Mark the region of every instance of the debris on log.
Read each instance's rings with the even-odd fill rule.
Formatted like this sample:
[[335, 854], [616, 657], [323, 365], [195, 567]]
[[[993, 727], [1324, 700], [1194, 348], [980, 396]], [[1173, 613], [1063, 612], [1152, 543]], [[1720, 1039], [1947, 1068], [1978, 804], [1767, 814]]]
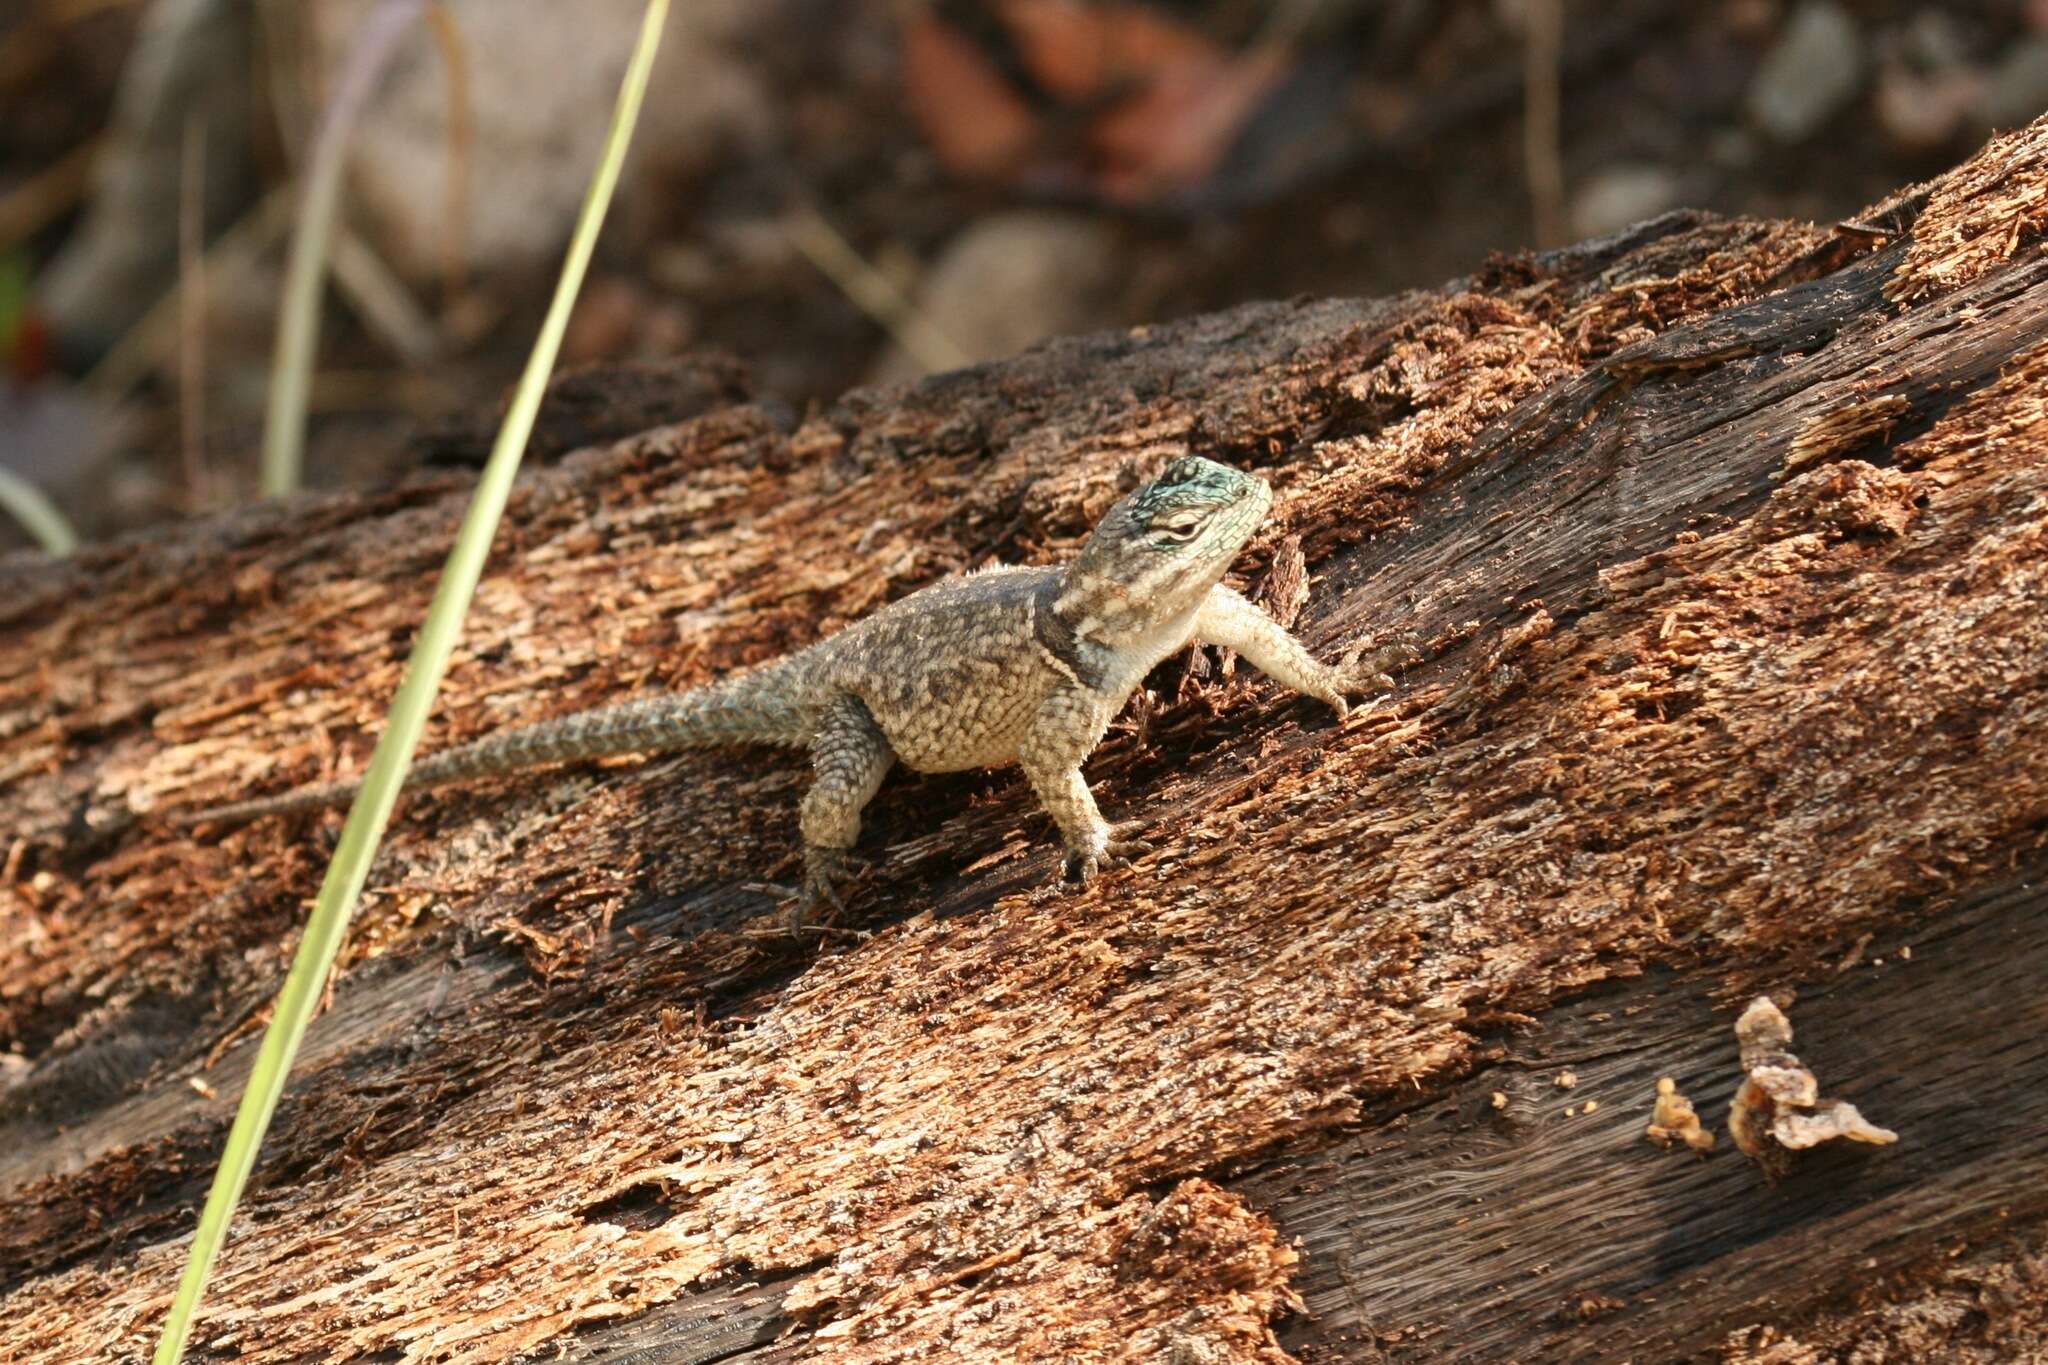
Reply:
[[[431, 747], [771, 659], [950, 571], [1064, 558], [1121, 491], [1191, 450], [1256, 469], [1276, 488], [1275, 515], [1238, 566], [1325, 656], [1412, 636], [1424, 655], [1390, 699], [1340, 722], [1214, 660], [1165, 664], [1087, 768], [1105, 811], [1153, 826], [1156, 851], [1078, 891], [1060, 890], [1051, 830], [1013, 773], [892, 779], [870, 812], [846, 933], [797, 943], [772, 931], [795, 859], [800, 762], [766, 753], [557, 770], [412, 797], [400, 809], [195, 1328], [200, 1359], [383, 1360], [1649, 1360], [1910, 1338], [1920, 1357], [2044, 1339], [2041, 1314], [1921, 1312], [2035, 1282], [2048, 1233], [2048, 1038], [2033, 1028], [2048, 977], [2048, 271], [2045, 120], [1863, 215], [1857, 230], [1682, 214], [1393, 300], [1290, 301], [1046, 345], [1013, 360], [846, 398], [802, 422], [742, 397], [530, 470], [516, 492], [427, 740]], [[49, 561], [0, 565], [0, 1044], [21, 1059], [0, 1073], [0, 1359], [129, 1361], [147, 1355], [337, 816], [305, 815], [195, 836], [162, 816], [360, 768], [469, 490], [467, 474], [439, 468], [388, 490], [302, 497]], [[1766, 984], [1796, 986], [1815, 1027], [1806, 1062], [1913, 1139], [1844, 1161], [1835, 1143], [1771, 1186], [1740, 1160], [1674, 1161], [1643, 1143], [1639, 1098], [1662, 1076], [1702, 1077], [1702, 1113], [1730, 1100], [1729, 1016]]]
[[1774, 1179], [1790, 1174], [1793, 1154], [1836, 1139], [1886, 1146], [1897, 1141], [1897, 1134], [1866, 1121], [1853, 1103], [1837, 1098], [1822, 1098], [1816, 1076], [1790, 1050], [1793, 1029], [1783, 1011], [1767, 996], [1759, 996], [1737, 1019], [1735, 1029], [1744, 1076], [1729, 1110], [1729, 1128], [1735, 1146]]
[[1694, 1106], [1677, 1088], [1676, 1082], [1671, 1077], [1662, 1077], [1657, 1080], [1652, 1120], [1644, 1130], [1648, 1139], [1662, 1146], [1671, 1147], [1681, 1143], [1695, 1151], [1704, 1153], [1713, 1149], [1716, 1139], [1713, 1131], [1702, 1126]]

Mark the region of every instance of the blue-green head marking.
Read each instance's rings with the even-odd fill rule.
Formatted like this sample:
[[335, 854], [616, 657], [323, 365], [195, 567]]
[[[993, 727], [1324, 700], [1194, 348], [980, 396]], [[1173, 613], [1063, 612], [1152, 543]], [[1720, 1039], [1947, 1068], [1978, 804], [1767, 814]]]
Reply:
[[1264, 480], [1200, 456], [1174, 459], [1158, 476], [1105, 513], [1068, 573], [1062, 599], [1115, 631], [1141, 629], [1149, 620], [1168, 621], [1195, 603], [1217, 582], [1267, 515], [1272, 493]]
[[1255, 518], [1264, 516], [1266, 487], [1262, 481], [1222, 464], [1196, 456], [1179, 458], [1126, 501], [1132, 518], [1151, 536], [1154, 548], [1172, 553], [1195, 547], [1220, 516], [1227, 523], [1231, 509], [1254, 511]]

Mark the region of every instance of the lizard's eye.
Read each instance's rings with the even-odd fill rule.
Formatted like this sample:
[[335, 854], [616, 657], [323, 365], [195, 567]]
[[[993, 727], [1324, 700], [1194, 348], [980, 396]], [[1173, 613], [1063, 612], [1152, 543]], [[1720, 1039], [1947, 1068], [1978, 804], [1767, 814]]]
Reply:
[[1191, 541], [1198, 533], [1207, 519], [1199, 513], [1190, 511], [1182, 511], [1170, 515], [1153, 524], [1154, 531], [1172, 540], [1182, 542]]

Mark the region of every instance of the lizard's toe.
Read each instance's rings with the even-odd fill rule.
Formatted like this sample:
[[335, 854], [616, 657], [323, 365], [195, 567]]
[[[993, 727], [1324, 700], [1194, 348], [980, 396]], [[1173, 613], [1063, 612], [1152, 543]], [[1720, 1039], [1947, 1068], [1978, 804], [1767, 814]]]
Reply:
[[[1411, 638], [1405, 637], [1368, 652], [1360, 645], [1343, 665], [1344, 693], [1375, 696], [1391, 692], [1397, 687], [1393, 674], [1421, 662], [1423, 655]], [[1346, 707], [1340, 701], [1331, 703], [1341, 719], [1346, 715]]]
[[1063, 863], [1063, 876], [1070, 881], [1084, 885], [1102, 870], [1129, 866], [1132, 861], [1152, 851], [1152, 845], [1141, 824], [1135, 821], [1121, 823], [1110, 828], [1097, 851], [1068, 850]]
[[1128, 866], [1131, 862], [1152, 852], [1155, 847], [1146, 827], [1139, 821], [1126, 821], [1113, 826], [1105, 846], [1105, 863], [1111, 866]]
[[788, 924], [790, 934], [798, 933], [826, 909], [844, 913], [845, 903], [835, 883], [845, 864], [844, 853], [835, 849], [811, 848], [806, 851], [806, 866], [804, 880], [791, 908]]
[[1395, 639], [1362, 655], [1354, 665], [1363, 674], [1375, 678], [1383, 685], [1381, 690], [1391, 690], [1394, 684], [1392, 675], [1405, 670], [1423, 662], [1424, 656], [1417, 637], [1411, 633], [1404, 633]]
[[1369, 669], [1363, 669], [1354, 675], [1354, 685], [1357, 691], [1366, 695], [1377, 695], [1392, 692], [1396, 685], [1394, 678], [1386, 672]]

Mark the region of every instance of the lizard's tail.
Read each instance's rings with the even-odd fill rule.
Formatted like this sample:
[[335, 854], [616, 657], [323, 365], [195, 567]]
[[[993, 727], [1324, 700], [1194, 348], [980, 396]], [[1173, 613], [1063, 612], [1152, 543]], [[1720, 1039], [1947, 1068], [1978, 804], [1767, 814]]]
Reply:
[[[800, 747], [811, 742], [813, 722], [799, 699], [800, 688], [773, 683], [767, 676], [796, 662], [791, 659], [690, 692], [652, 696], [491, 734], [466, 745], [432, 755], [412, 765], [405, 783], [407, 790], [459, 782], [551, 764], [621, 754], [757, 744]], [[361, 788], [359, 779], [313, 785], [276, 796], [172, 815], [175, 824], [237, 823], [264, 816], [346, 804]]]

